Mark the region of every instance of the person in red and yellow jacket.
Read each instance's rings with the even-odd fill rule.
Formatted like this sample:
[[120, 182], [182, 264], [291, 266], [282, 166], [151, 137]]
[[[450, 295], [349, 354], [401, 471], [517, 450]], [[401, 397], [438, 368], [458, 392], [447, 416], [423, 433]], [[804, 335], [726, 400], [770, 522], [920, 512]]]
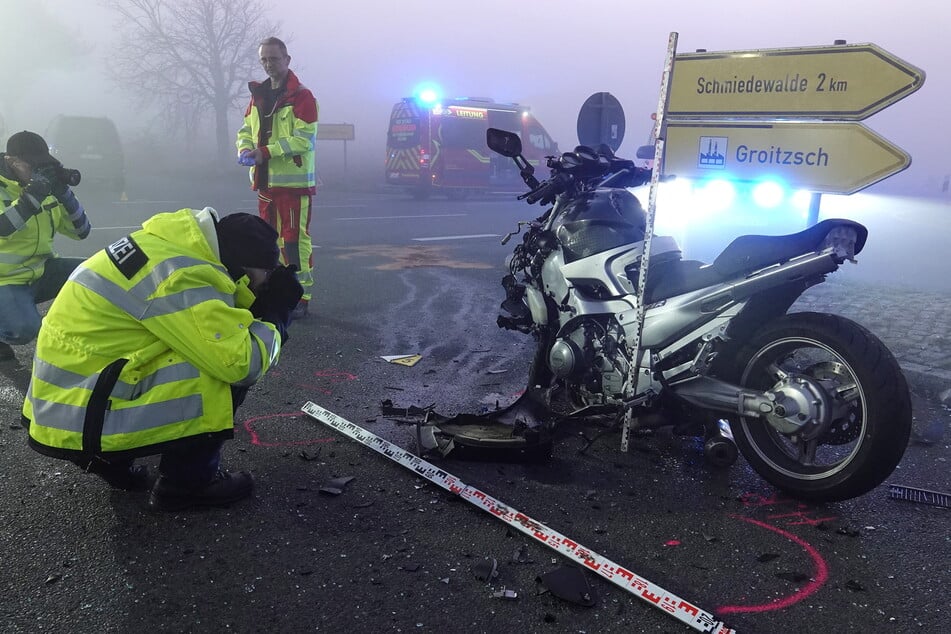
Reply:
[[282, 264], [297, 267], [299, 280], [304, 290], [302, 299], [292, 316], [299, 319], [307, 314], [313, 281], [313, 257], [310, 230], [313, 196], [316, 191], [315, 150], [318, 119], [318, 105], [314, 96], [289, 68], [290, 59], [285, 43], [275, 37], [269, 37], [259, 44], [259, 57], [269, 80], [248, 82], [251, 96], [236, 142], [239, 164], [250, 166], [251, 189], [258, 191], [258, 214], [280, 233]]
[[30, 446], [42, 454], [71, 461], [117, 488], [135, 490], [149, 487], [148, 469], [133, 462], [139, 457], [160, 454], [159, 477], [151, 486], [150, 507], [161, 510], [228, 504], [250, 495], [254, 481], [248, 472], [230, 473], [219, 468], [222, 443], [233, 436], [233, 416], [249, 388], [278, 362], [291, 312], [303, 292], [292, 270], [279, 266], [276, 231], [256, 215], [239, 213], [219, 219], [212, 208], [156, 214], [134, 232], [103, 249], [78, 266], [51, 305], [38, 336], [31, 380], [23, 407], [24, 425], [28, 428]]

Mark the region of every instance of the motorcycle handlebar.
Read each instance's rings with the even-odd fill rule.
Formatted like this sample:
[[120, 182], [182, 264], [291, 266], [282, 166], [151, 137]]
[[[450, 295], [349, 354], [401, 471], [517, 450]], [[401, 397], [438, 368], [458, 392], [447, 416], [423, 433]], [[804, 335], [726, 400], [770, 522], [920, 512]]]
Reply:
[[651, 176], [651, 170], [636, 167], [632, 165], [609, 176], [601, 182], [601, 187], [636, 187], [650, 182]]
[[545, 204], [554, 200], [555, 196], [563, 191], [567, 177], [564, 173], [554, 174], [550, 179], [545, 181], [537, 188], [525, 195], [525, 199], [528, 204], [534, 204], [541, 201]]

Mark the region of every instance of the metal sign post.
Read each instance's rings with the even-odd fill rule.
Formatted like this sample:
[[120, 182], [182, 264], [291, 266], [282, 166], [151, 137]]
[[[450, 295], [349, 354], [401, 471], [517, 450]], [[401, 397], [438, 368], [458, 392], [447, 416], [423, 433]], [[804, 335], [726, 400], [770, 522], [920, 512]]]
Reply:
[[319, 123], [317, 131], [317, 140], [336, 140], [343, 141], [343, 170], [346, 175], [347, 172], [347, 142], [355, 139], [355, 128], [354, 124], [346, 123], [337, 124], [329, 123]]

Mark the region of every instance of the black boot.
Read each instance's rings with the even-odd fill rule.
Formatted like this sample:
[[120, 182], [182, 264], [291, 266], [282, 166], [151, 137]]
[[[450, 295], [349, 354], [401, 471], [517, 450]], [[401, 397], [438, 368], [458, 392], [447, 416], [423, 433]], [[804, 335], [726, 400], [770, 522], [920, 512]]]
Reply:
[[214, 478], [207, 484], [195, 486], [176, 484], [163, 475], [159, 477], [152, 488], [148, 504], [151, 509], [162, 511], [176, 511], [196, 507], [205, 507], [224, 506], [249, 496], [253, 489], [253, 479], [250, 473], [244, 472], [232, 473], [219, 469]]
[[150, 477], [148, 467], [144, 465], [134, 465], [124, 471], [115, 473], [105, 472], [96, 473], [113, 488], [128, 491], [144, 491], [149, 489]]
[[0, 362], [14, 360], [16, 359], [15, 354], [11, 346], [4, 342], [0, 341]]
[[[149, 489], [152, 483], [152, 478], [147, 465], [135, 465], [132, 460], [109, 460], [98, 458], [93, 459], [77, 459], [72, 461], [86, 472], [94, 474], [103, 480], [110, 486], [115, 489], [130, 491], [145, 491]], [[28, 428], [28, 421], [24, 426]]]

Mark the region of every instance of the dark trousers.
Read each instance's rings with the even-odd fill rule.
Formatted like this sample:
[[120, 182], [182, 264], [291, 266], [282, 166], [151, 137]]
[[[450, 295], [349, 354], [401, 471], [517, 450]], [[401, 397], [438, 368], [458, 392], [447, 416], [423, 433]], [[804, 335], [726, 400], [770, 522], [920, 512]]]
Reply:
[[[174, 484], [187, 487], [205, 485], [213, 479], [219, 468], [223, 441], [218, 439], [197, 438], [175, 449], [163, 452], [160, 459], [159, 474]], [[92, 459], [76, 459], [72, 461], [88, 472], [96, 474], [112, 486], [126, 488], [131, 470], [134, 465], [134, 459], [109, 459], [97, 457]], [[243, 402], [249, 387], [232, 387], [233, 414]]]

